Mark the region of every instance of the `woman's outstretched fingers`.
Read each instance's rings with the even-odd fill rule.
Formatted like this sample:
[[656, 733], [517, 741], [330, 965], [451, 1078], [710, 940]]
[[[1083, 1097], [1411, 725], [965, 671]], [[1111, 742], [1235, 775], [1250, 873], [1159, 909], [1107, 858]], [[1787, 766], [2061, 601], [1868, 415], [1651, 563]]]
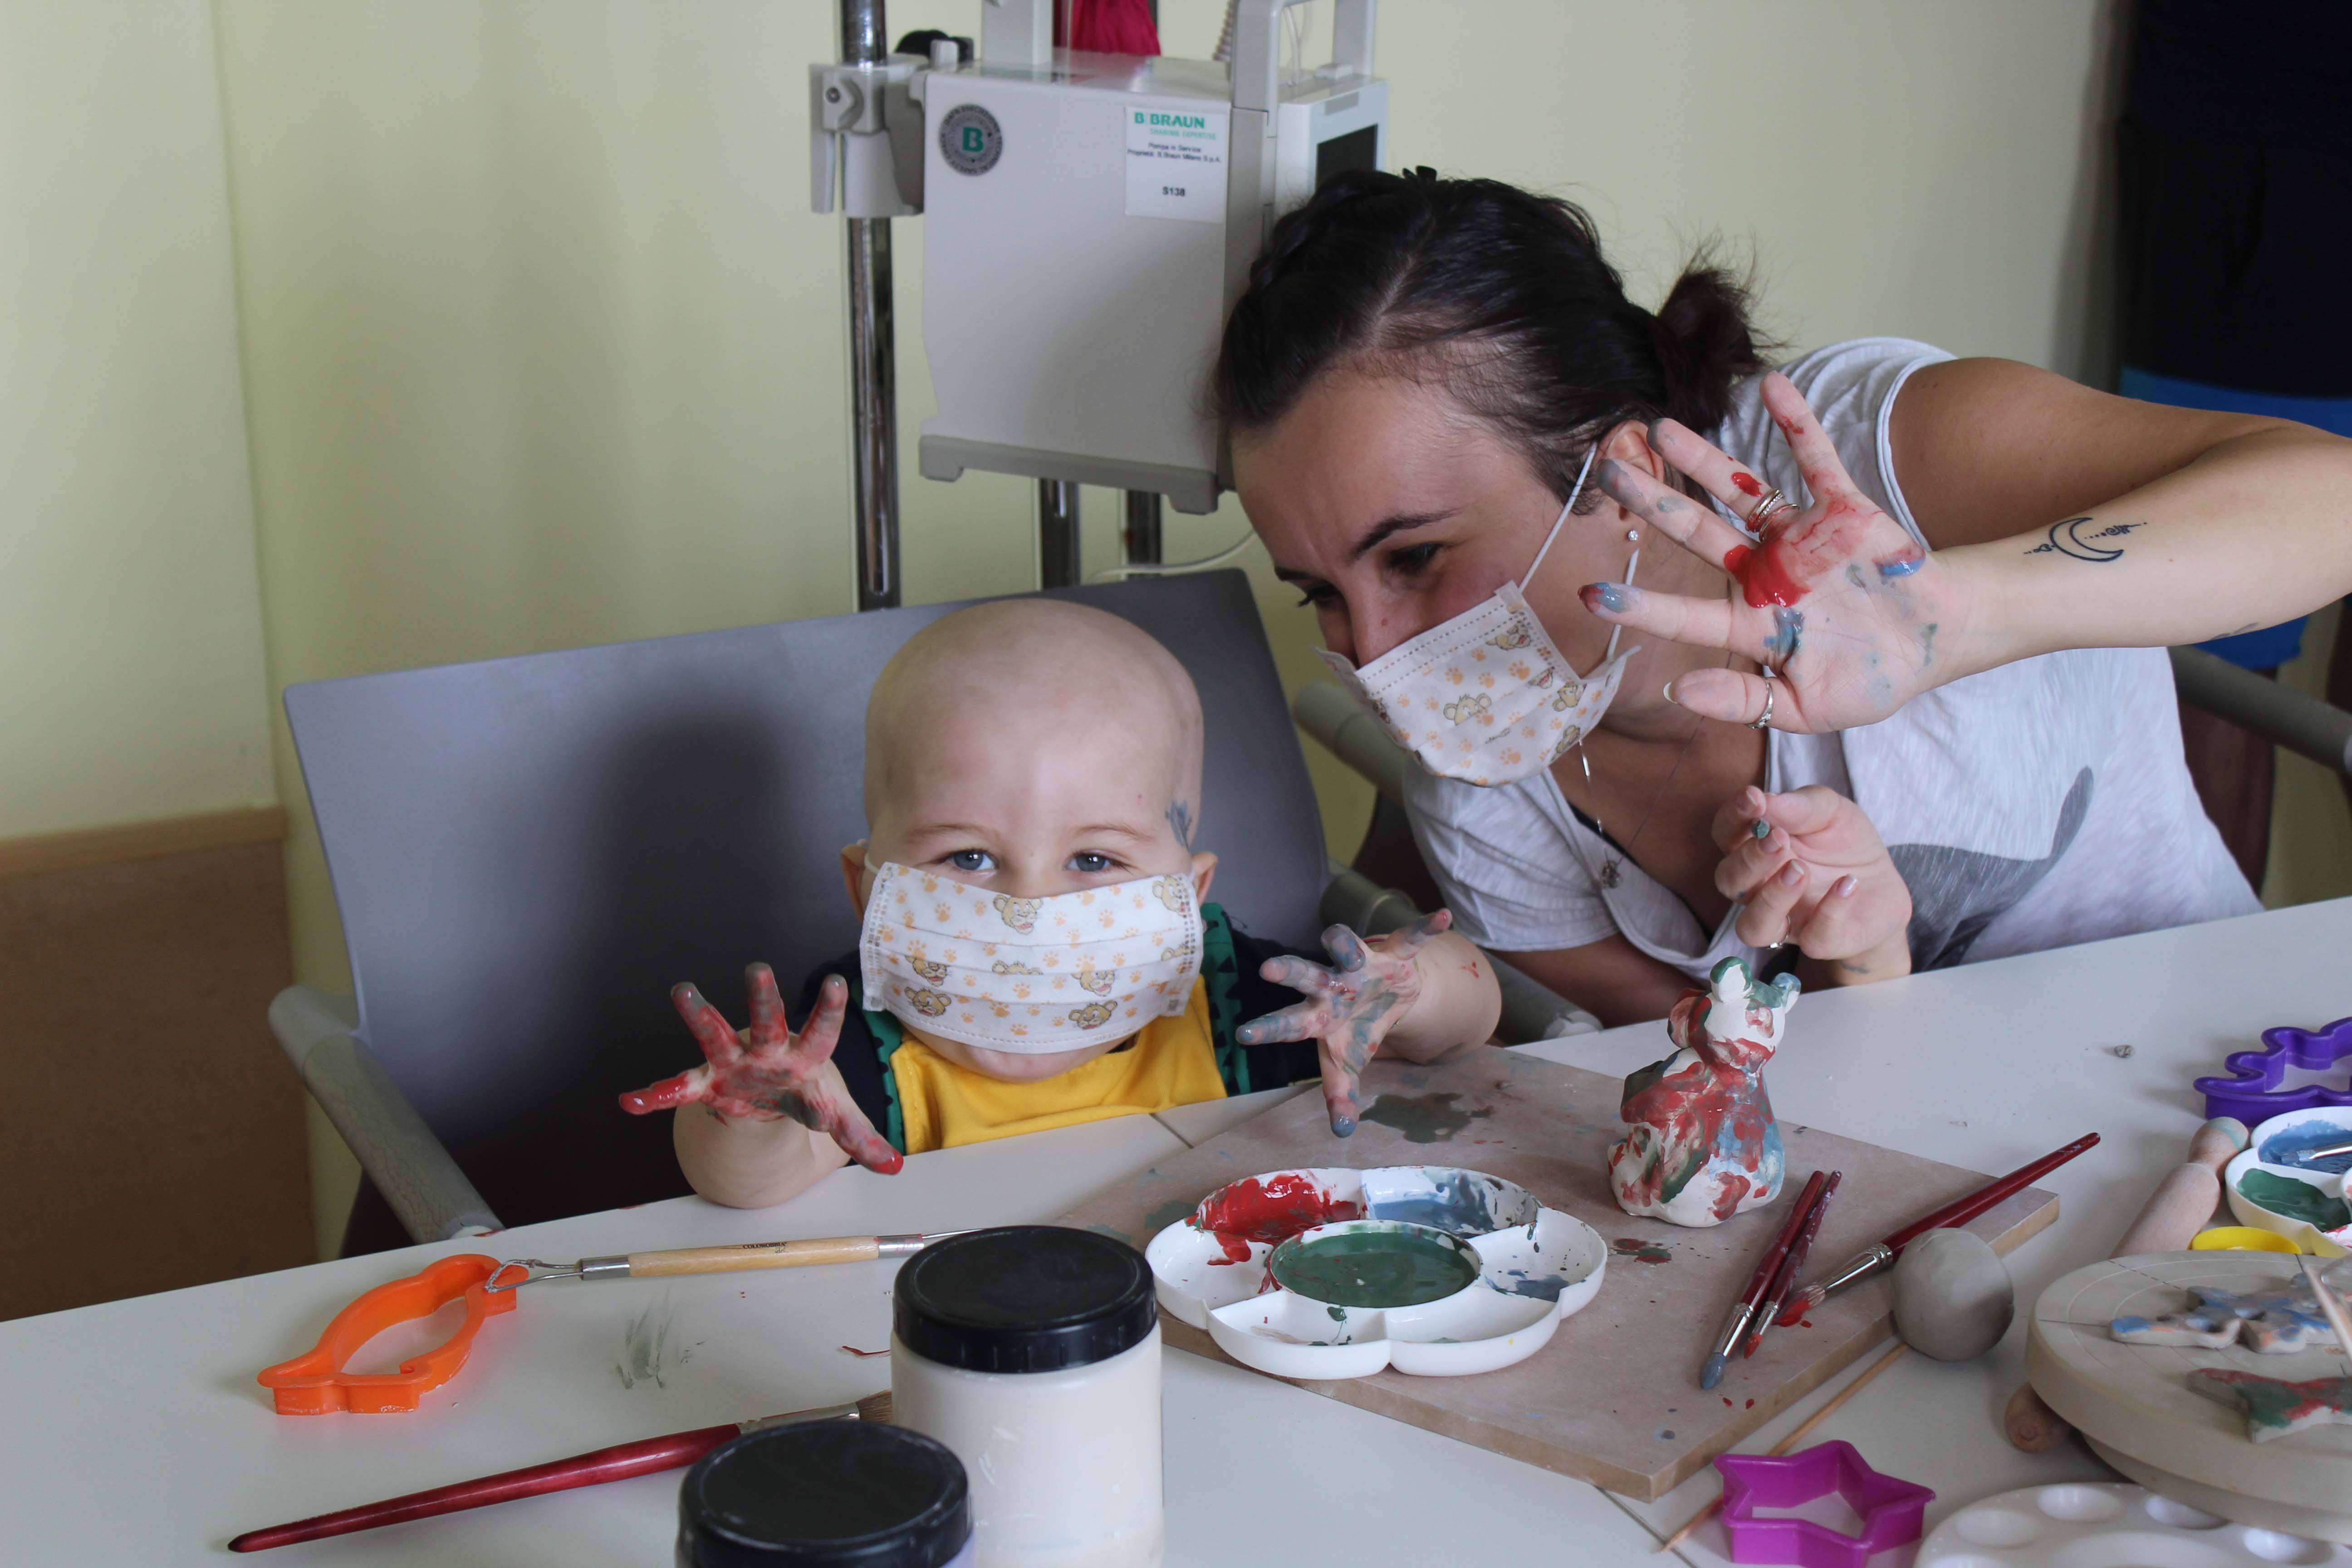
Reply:
[[1755, 889], [1735, 925], [1736, 933], [1741, 941], [1754, 947], [1768, 947], [1787, 938], [1790, 915], [1804, 892], [1807, 878], [1803, 865], [1792, 860]]
[[[1652, 446], [1675, 468], [1687, 475], [1742, 519], [1748, 519], [1773, 487], [1745, 465], [1735, 460], [1678, 422], [1664, 418], [1652, 428]], [[1706, 558], [1721, 563], [1729, 544], [1724, 550]], [[1732, 543], [1747, 544], [1751, 542], [1735, 535]]]
[[1606, 494], [1708, 562], [1723, 563], [1732, 551], [1748, 547], [1751, 542], [1706, 506], [1663, 484], [1632, 466], [1610, 459], [1599, 464], [1595, 479]]
[[[1748, 725], [1765, 712], [1769, 685], [1759, 675], [1724, 668], [1703, 668], [1685, 672], [1669, 684], [1665, 694], [1679, 706], [1700, 717]], [[1772, 727], [1793, 730], [1801, 727], [1786, 721], [1793, 717], [1785, 689], [1774, 700]]]
[[1817, 502], [1856, 493], [1841, 458], [1801, 393], [1785, 375], [1776, 371], [1764, 376], [1761, 388], [1763, 400], [1795, 458]]
[[1647, 591], [1613, 582], [1585, 584], [1580, 591], [1580, 603], [1596, 617], [1633, 631], [1696, 647], [1735, 650], [1749, 658], [1761, 658], [1761, 644], [1739, 632], [1732, 604], [1723, 598], [1702, 598]]

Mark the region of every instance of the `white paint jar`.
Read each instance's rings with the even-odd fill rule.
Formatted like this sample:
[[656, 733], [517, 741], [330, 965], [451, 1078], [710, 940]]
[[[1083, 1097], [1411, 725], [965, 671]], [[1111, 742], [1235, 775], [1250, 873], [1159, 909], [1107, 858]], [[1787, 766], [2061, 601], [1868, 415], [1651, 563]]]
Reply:
[[896, 1423], [940, 1440], [963, 1462], [971, 1488], [979, 1568], [1157, 1568], [1165, 1551], [1161, 1466], [1161, 1340], [1151, 1274], [1141, 1253], [1113, 1237], [1065, 1227], [1024, 1225], [974, 1232], [932, 1244], [902, 1267], [895, 1284], [892, 1382]]

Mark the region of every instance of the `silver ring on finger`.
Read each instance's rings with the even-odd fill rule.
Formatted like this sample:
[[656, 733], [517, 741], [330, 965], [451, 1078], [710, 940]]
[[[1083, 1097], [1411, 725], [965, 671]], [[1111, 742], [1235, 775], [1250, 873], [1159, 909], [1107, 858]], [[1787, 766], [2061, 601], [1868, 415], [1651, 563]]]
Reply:
[[1772, 677], [1768, 671], [1761, 676], [1766, 685], [1766, 698], [1763, 709], [1759, 717], [1748, 724], [1749, 728], [1760, 731], [1769, 729], [1773, 713], [1777, 689]]
[[1746, 520], [1748, 527], [1752, 531], [1760, 531], [1769, 519], [1781, 510], [1792, 510], [1793, 504], [1778, 487], [1768, 489], [1757, 502]]

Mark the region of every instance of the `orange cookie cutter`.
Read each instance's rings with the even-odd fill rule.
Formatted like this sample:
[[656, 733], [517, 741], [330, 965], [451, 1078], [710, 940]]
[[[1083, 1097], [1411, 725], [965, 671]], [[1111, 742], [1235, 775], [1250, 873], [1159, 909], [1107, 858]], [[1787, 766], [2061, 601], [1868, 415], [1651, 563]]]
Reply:
[[[277, 1414], [314, 1415], [347, 1411], [362, 1415], [414, 1411], [425, 1392], [446, 1383], [463, 1367], [480, 1328], [488, 1316], [512, 1311], [516, 1292], [489, 1293], [483, 1288], [505, 1267], [496, 1258], [476, 1254], [447, 1257], [412, 1275], [373, 1289], [351, 1302], [335, 1316], [310, 1352], [261, 1371], [257, 1381], [272, 1391]], [[465, 1321], [445, 1343], [403, 1363], [395, 1373], [357, 1373], [341, 1370], [344, 1362], [379, 1333], [400, 1323], [425, 1317], [460, 1299], [466, 1302]]]

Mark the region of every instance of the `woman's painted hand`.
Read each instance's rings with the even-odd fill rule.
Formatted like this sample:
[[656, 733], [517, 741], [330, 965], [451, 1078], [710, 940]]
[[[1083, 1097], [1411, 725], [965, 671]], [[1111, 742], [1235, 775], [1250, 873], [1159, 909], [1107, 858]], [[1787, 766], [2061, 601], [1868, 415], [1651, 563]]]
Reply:
[[1912, 912], [1912, 896], [1867, 816], [1853, 801], [1824, 786], [1815, 785], [1772, 795], [1751, 786], [1736, 795], [1716, 816], [1712, 835], [1724, 854], [1715, 878], [1720, 893], [1746, 903], [1734, 927], [1740, 940], [1759, 948], [1793, 940], [1807, 956], [1831, 964], [1832, 978], [1846, 983], [1873, 981], [1909, 973], [1907, 929]]
[[1452, 925], [1451, 911], [1440, 910], [1401, 930], [1367, 941], [1344, 925], [1330, 926], [1321, 938], [1334, 963], [1331, 968], [1293, 956], [1270, 959], [1260, 967], [1262, 978], [1303, 993], [1307, 1000], [1242, 1025], [1236, 1037], [1245, 1046], [1312, 1038], [1318, 1040], [1323, 1091], [1332, 1131], [1342, 1138], [1352, 1134], [1358, 1121], [1357, 1091], [1360, 1076], [1388, 1035], [1423, 993], [1425, 983], [1418, 961], [1422, 949]]
[[624, 1109], [638, 1116], [699, 1101], [722, 1118], [791, 1120], [827, 1135], [856, 1162], [879, 1173], [895, 1173], [904, 1159], [876, 1130], [849, 1096], [836, 1071], [827, 1071], [845, 1015], [848, 987], [837, 974], [824, 981], [815, 1007], [797, 1036], [790, 1030], [772, 970], [757, 963], [746, 970], [751, 1016], [750, 1028], [739, 1034], [690, 983], [674, 987], [671, 999], [705, 1054], [706, 1065], [620, 1098]]
[[[1605, 621], [1673, 641], [1734, 652], [1774, 670], [1771, 728], [1815, 733], [1874, 722], [1918, 693], [1969, 671], [1954, 660], [1970, 627], [1972, 594], [1960, 574], [1938, 560], [1853, 485], [1828, 437], [1792, 384], [1775, 371], [1763, 379], [1764, 400], [1803, 475], [1813, 502], [1773, 511], [1757, 540], [1736, 531], [1710, 508], [1620, 462], [1602, 462], [1595, 478], [1611, 498], [1733, 576], [1738, 587], [1727, 599], [1696, 598], [1600, 583], [1581, 590], [1585, 607]], [[1675, 421], [1661, 420], [1652, 430], [1651, 442], [1662, 458], [1744, 518], [1752, 515], [1769, 489], [1759, 476]], [[1684, 707], [1707, 718], [1749, 723], [1766, 713], [1768, 686], [1761, 676], [1726, 668], [1687, 671], [1675, 680], [1669, 695]]]

